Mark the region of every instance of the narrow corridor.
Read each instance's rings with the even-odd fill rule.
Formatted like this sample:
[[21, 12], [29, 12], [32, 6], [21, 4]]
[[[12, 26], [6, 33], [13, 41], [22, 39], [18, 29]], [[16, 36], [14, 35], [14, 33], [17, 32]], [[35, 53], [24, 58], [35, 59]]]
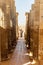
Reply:
[[43, 65], [43, 0], [18, 0], [20, 1], [16, 0], [0, 0], [0, 65]]

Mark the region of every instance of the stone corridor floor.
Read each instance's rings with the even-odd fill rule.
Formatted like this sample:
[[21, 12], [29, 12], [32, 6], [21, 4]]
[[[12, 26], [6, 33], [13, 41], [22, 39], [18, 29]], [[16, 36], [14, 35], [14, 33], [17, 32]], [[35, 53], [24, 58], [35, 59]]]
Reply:
[[12, 55], [11, 59], [6, 61], [1, 62], [1, 65], [30, 65], [29, 62], [29, 60], [30, 62], [29, 57], [27, 53], [27, 49], [25, 44], [25, 40], [22, 38], [21, 38], [17, 41], [17, 45], [15, 49], [13, 54]]

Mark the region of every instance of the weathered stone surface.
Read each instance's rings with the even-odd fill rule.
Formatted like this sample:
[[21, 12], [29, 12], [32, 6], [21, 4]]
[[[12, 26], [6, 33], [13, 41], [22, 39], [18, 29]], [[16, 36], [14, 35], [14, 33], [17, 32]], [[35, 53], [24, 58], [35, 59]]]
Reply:
[[10, 47], [10, 50], [14, 47], [12, 46], [16, 44], [16, 9], [15, 5], [14, 0], [0, 0], [0, 13], [2, 13], [2, 16], [0, 16], [0, 60], [3, 60], [7, 58], [8, 56], [8, 51]]

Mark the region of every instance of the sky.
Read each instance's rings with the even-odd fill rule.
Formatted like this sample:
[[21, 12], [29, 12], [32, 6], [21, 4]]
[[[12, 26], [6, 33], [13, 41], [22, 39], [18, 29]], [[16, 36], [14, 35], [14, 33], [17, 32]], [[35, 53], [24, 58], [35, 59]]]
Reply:
[[31, 6], [34, 2], [34, 0], [15, 0], [16, 10], [19, 14], [18, 19], [18, 24], [22, 26], [25, 25], [26, 21], [25, 13], [30, 11], [31, 7]]

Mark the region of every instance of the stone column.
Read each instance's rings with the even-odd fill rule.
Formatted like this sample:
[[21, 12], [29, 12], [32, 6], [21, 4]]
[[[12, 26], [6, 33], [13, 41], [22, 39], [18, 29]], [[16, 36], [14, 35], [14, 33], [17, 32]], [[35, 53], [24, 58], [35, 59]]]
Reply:
[[26, 43], [29, 49], [30, 47], [30, 33], [29, 22], [30, 13], [27, 12], [25, 15], [26, 15], [26, 33], [25, 31], [26, 35]]
[[20, 14], [16, 13], [16, 36], [17, 40], [19, 35], [18, 34], [18, 15]]
[[0, 42], [1, 48], [0, 46], [1, 50], [0, 48], [1, 56], [1, 60], [6, 60], [8, 57], [8, 51], [7, 53], [8, 48], [8, 44], [7, 35], [6, 28], [4, 22], [5, 24], [5, 19], [4, 15], [5, 13], [4, 12], [3, 7], [4, 6], [0, 5], [0, 15], [1, 13], [0, 18]]
[[40, 18], [39, 29], [39, 53], [40, 61], [40, 65], [42, 65], [43, 61], [42, 62], [43, 58], [43, 0], [40, 0], [40, 16], [39, 20]]

